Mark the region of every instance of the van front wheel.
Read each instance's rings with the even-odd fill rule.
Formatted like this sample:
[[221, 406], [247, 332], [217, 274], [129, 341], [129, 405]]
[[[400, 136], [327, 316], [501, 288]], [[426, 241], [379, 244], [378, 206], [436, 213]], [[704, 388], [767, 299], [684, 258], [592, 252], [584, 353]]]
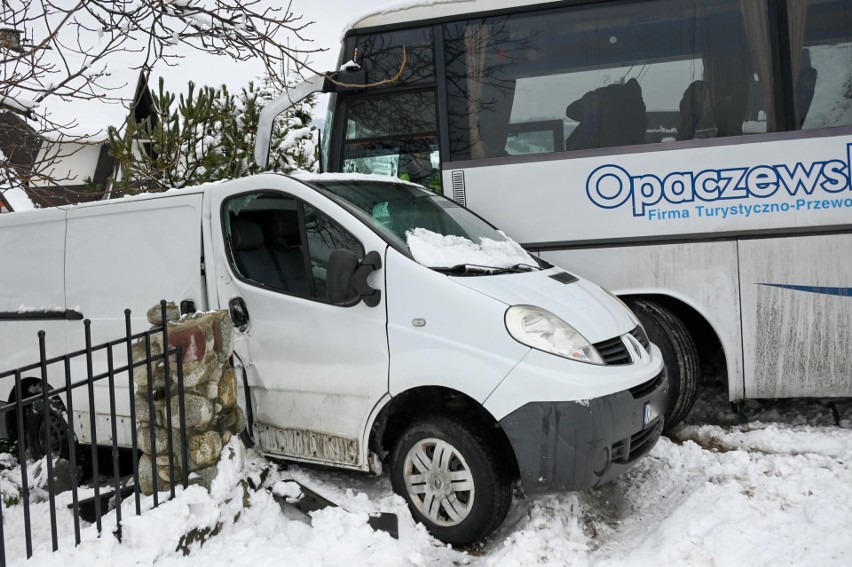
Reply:
[[485, 537], [500, 525], [508, 512], [512, 496], [510, 480], [498, 451], [479, 428], [451, 417], [435, 416], [416, 420], [399, 439], [393, 452], [391, 474], [394, 491], [405, 498], [415, 519], [424, 524], [433, 535], [444, 542], [456, 545], [465, 545]]

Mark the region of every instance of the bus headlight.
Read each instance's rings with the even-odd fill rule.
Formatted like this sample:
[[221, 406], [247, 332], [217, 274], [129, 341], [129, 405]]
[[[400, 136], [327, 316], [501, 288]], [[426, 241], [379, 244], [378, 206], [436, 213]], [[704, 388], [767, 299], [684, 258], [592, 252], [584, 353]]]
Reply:
[[538, 307], [527, 305], [514, 305], [507, 310], [505, 316], [505, 323], [508, 331], [513, 338], [526, 346], [562, 357], [582, 362], [600, 365], [605, 364], [593, 346], [573, 327], [558, 317], [548, 311]]

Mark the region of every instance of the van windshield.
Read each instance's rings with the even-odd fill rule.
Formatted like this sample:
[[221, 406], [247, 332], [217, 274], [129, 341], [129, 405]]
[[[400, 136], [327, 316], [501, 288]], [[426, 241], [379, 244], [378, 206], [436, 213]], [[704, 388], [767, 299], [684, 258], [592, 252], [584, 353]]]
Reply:
[[449, 199], [412, 184], [354, 179], [313, 182], [331, 194], [332, 198], [349, 206], [363, 221], [371, 225], [392, 245], [409, 253], [416, 261], [433, 269], [463, 273], [489, 273], [537, 269], [540, 264], [517, 243], [476, 215]]

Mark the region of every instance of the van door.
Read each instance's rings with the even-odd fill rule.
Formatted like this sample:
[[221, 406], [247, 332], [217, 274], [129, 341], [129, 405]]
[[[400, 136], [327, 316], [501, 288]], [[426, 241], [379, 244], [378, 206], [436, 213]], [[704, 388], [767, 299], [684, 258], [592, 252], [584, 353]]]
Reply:
[[[281, 176], [269, 175], [235, 182], [210, 192], [209, 206], [218, 301], [221, 308], [244, 309], [249, 319], [244, 329], [235, 331], [235, 351], [245, 364], [251, 392], [255, 437], [265, 452], [292, 458], [360, 468], [365, 467], [368, 419], [379, 401], [388, 394], [388, 368], [389, 362], [384, 295], [379, 305], [371, 308], [362, 302], [349, 307], [330, 304], [326, 291], [327, 262], [333, 249], [349, 249], [361, 259], [367, 251], [376, 250], [384, 257], [386, 243], [335, 203], [298, 181]], [[383, 269], [371, 275], [370, 284], [379, 290], [385, 286]]]

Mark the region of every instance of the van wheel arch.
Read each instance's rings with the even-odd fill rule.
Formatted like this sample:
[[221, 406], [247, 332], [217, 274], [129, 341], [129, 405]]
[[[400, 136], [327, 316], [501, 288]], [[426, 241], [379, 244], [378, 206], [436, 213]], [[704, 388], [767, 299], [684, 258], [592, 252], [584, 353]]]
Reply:
[[[691, 375], [686, 378], [688, 382], [687, 387], [693, 390], [680, 398], [686, 404], [674, 410], [674, 419], [666, 424], [667, 430], [680, 422], [689, 412], [699, 387], [715, 379], [723, 383], [727, 382], [727, 358], [718, 335], [707, 319], [693, 307], [686, 303], [670, 296], [648, 294], [650, 295], [626, 295], [621, 298], [632, 309], [643, 324], [653, 342], [669, 342], [669, 351], [673, 348], [680, 353], [680, 366], [687, 366]], [[664, 334], [669, 335], [655, 341], [653, 328], [660, 325], [672, 327]]]
[[372, 425], [369, 442], [370, 450], [381, 456], [385, 460], [396, 445], [403, 432], [415, 421], [430, 416], [463, 416], [465, 420], [474, 424], [483, 431], [487, 432], [494, 447], [498, 451], [499, 457], [506, 466], [511, 478], [518, 479], [520, 474], [515, 455], [508, 438], [496, 420], [480, 403], [461, 392], [448, 388], [433, 386], [410, 389], [395, 396], [380, 411]]

